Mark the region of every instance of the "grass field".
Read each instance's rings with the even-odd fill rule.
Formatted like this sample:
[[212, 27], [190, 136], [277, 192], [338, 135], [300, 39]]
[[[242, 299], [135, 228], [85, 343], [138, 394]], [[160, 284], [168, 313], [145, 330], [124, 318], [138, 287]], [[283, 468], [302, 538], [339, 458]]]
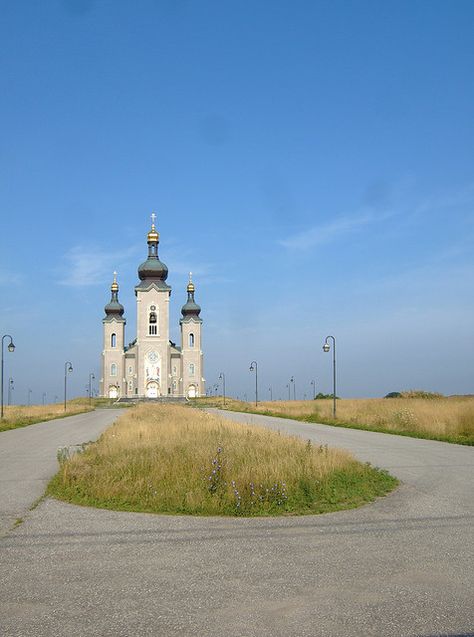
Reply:
[[[474, 444], [474, 397], [470, 396], [459, 397], [368, 399], [337, 399], [337, 420], [332, 418], [332, 400], [328, 399], [304, 401], [278, 401], [260, 402], [257, 406], [253, 403], [227, 399], [227, 408], [232, 410], [247, 411], [297, 419], [309, 422], [322, 423], [372, 430], [470, 445]], [[196, 402], [200, 406], [222, 406], [222, 399], [204, 398]]]
[[319, 513], [358, 506], [388, 492], [395, 487], [397, 481], [387, 473], [358, 462], [345, 451], [314, 446], [310, 443], [261, 428], [240, 425], [185, 406], [143, 404], [125, 412], [114, 425], [105, 432], [98, 442], [86, 447], [85, 451], [61, 462], [59, 471], [48, 487], [48, 494], [74, 503], [104, 508], [174, 514], [213, 515], [270, 515]]
[[47, 405], [17, 406], [4, 406], [4, 419], [0, 421], [0, 432], [26, 426], [40, 422], [64, 417], [66, 415], [72, 415], [89, 411], [95, 407], [90, 407], [88, 399], [74, 399], [67, 402], [67, 410], [65, 413], [63, 403], [56, 403]]

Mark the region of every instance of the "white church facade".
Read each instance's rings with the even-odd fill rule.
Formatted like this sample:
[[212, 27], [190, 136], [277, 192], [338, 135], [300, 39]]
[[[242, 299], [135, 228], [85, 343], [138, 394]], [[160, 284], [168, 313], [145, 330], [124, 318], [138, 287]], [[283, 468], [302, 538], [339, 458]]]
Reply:
[[125, 327], [124, 308], [118, 300], [119, 288], [115, 272], [111, 290], [111, 300], [105, 307], [105, 316], [103, 320], [103, 345], [100, 387], [100, 396], [117, 399], [198, 397], [205, 395], [205, 381], [203, 376], [202, 329], [201, 309], [194, 300], [195, 288], [190, 276], [187, 288], [187, 300], [181, 310], [182, 316], [180, 320], [181, 342], [180, 347], [169, 340], [169, 308], [171, 288], [166, 282], [169, 268], [158, 258], [159, 235], [154, 224], [155, 215], [152, 215], [152, 226], [147, 236], [148, 258], [138, 268], [139, 283], [135, 287], [137, 314], [137, 337], [125, 347]]

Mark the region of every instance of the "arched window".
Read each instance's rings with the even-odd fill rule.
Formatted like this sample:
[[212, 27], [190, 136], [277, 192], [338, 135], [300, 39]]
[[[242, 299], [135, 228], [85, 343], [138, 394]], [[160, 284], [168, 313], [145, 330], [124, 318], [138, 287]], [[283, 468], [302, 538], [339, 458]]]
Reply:
[[189, 366], [189, 374], [190, 376], [194, 376], [195, 370], [195, 365], [192, 363], [190, 363]]
[[194, 335], [195, 334], [191, 333], [189, 335], [189, 347], [194, 347], [195, 339]]
[[117, 365], [114, 363], [112, 363], [110, 369], [110, 375], [113, 376], [117, 376]]
[[149, 315], [149, 335], [157, 335], [157, 316], [156, 311], [152, 310]]
[[116, 347], [116, 335], [117, 334], [113, 333], [111, 335], [111, 347], [114, 348]]

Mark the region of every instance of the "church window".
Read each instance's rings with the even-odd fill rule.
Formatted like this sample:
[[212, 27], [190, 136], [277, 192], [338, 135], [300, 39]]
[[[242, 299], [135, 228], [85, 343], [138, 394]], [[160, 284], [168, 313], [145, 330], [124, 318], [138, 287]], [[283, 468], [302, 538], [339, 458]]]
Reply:
[[193, 333], [190, 333], [189, 336], [189, 347], [194, 347], [195, 338]]
[[133, 371], [133, 369], [131, 365], [130, 367], [129, 365], [128, 370], [129, 375], [132, 375]]
[[177, 373], [177, 369], [176, 366], [173, 366], [173, 374], [175, 377]]
[[129, 381], [128, 385], [129, 391], [132, 391], [133, 388], [132, 381]]
[[117, 334], [113, 333], [111, 335], [111, 347], [114, 348], [116, 347], [116, 335]]
[[195, 370], [195, 365], [192, 363], [190, 363], [189, 366], [189, 374], [190, 376], [194, 376]]
[[113, 376], [117, 376], [117, 365], [114, 363], [112, 363], [110, 369], [110, 375]]
[[176, 381], [173, 381], [172, 385], [173, 387], [173, 391], [176, 391], [177, 385]]
[[[157, 335], [157, 315], [155, 311], [154, 310], [149, 313], [149, 335]], [[152, 306], [152, 308], [155, 308], [155, 306]]]

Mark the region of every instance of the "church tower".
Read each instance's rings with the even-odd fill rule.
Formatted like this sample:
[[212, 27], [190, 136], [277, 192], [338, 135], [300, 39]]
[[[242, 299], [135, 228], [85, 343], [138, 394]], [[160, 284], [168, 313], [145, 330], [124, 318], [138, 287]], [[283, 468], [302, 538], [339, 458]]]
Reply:
[[203, 360], [201, 334], [202, 320], [200, 317], [201, 308], [194, 300], [195, 287], [192, 281], [192, 273], [190, 273], [187, 289], [188, 298], [181, 311], [183, 317], [180, 321], [181, 331], [182, 373], [183, 392], [184, 396], [191, 398], [204, 395]]
[[168, 273], [168, 268], [158, 257], [159, 234], [155, 227], [155, 220], [156, 216], [153, 212], [151, 229], [147, 235], [148, 259], [138, 267], [140, 282], [135, 288], [135, 292], [137, 304], [137, 332], [136, 359], [137, 363], [136, 374], [138, 395], [152, 398], [171, 395], [168, 348], [169, 350], [169, 301], [171, 293], [171, 287], [166, 284]]
[[117, 273], [114, 271], [114, 278], [111, 287], [111, 300], [105, 307], [105, 316], [103, 322], [102, 376], [100, 382], [100, 392], [102, 396], [107, 396], [111, 398], [118, 398], [123, 395], [124, 363], [124, 338], [126, 321], [123, 317], [124, 311], [124, 307], [119, 303], [118, 296], [119, 286], [117, 282]]

